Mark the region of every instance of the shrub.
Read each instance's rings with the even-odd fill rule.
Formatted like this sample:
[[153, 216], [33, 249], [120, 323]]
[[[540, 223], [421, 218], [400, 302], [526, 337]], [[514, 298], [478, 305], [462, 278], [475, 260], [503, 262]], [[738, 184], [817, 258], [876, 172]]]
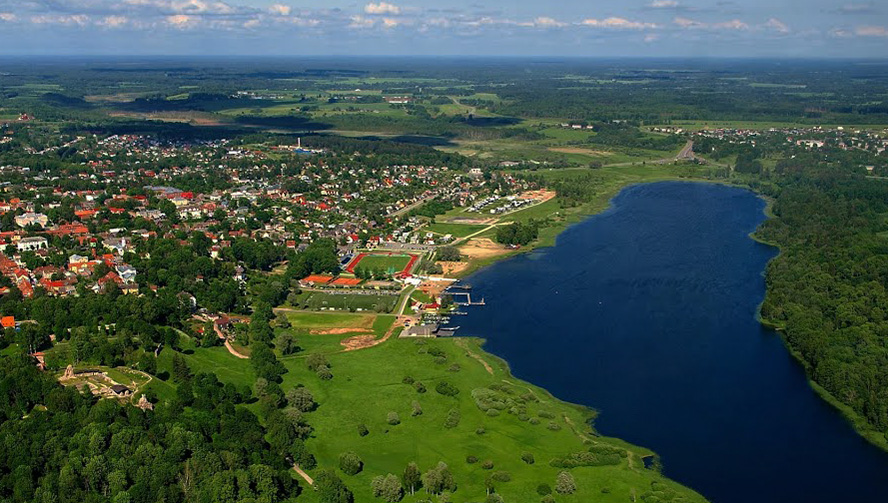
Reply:
[[466, 461], [469, 464], [474, 464], [478, 462], [479, 461], [477, 457], [472, 455], [468, 455], [470, 456], [467, 456]]
[[482, 426], [483, 427], [478, 427], [475, 432], [478, 435], [482, 435], [486, 433], [486, 429]]
[[412, 404], [412, 416], [418, 416], [423, 414], [423, 411], [421, 405], [418, 401], [413, 401]]
[[509, 472], [500, 470], [492, 473], [491, 476], [492, 479], [501, 482], [507, 482], [511, 481], [511, 477]]
[[355, 453], [351, 451], [340, 453], [339, 464], [341, 470], [348, 475], [355, 475], [361, 472], [363, 468], [363, 463], [360, 457]]
[[300, 386], [293, 389], [287, 392], [286, 397], [288, 404], [301, 412], [308, 412], [313, 410], [316, 406], [313, 396], [310, 391], [305, 388]]
[[481, 465], [483, 469], [490, 470], [494, 468], [494, 463], [493, 461], [488, 459], [484, 461]]
[[576, 483], [573, 477], [570, 473], [566, 471], [562, 471], [557, 475], [556, 480], [555, 491], [561, 494], [573, 494], [577, 489]]
[[454, 372], [458, 372], [461, 370], [461, 366], [457, 363], [453, 363], [448, 369], [449, 371]]
[[554, 419], [556, 417], [553, 413], [546, 411], [539, 411], [538, 414], [539, 417], [550, 419]]
[[461, 419], [461, 415], [459, 409], [454, 408], [449, 411], [445, 420], [444, 427], [450, 429], [454, 428], [458, 426]]
[[400, 424], [400, 420], [399, 416], [396, 412], [392, 411], [387, 414], [387, 423], [390, 425], [396, 425]]
[[563, 428], [562, 427], [553, 421], [550, 421], [547, 426], [548, 429], [552, 431], [559, 431]]
[[447, 362], [448, 361], [446, 357], [436, 357], [434, 361], [435, 364], [440, 365], [445, 365]]
[[535, 463], [535, 460], [533, 454], [529, 452], [524, 452], [521, 456], [522, 462], [523, 460], [526, 464], [531, 465]]
[[369, 434], [369, 430], [367, 426], [362, 423], [357, 426], [357, 429], [359, 436], [364, 437], [368, 435]]
[[316, 373], [319, 378], [323, 380], [330, 380], [334, 377], [329, 367], [325, 366], [321, 366], [323, 367], [319, 367]]
[[409, 376], [405, 376], [402, 380], [402, 383], [405, 384], [411, 385], [414, 384], [415, 380], [413, 377]]
[[552, 488], [548, 484], [542, 483], [540, 484], [539, 484], [536, 490], [537, 492], [540, 496], [544, 496], [548, 495], [552, 493]]
[[455, 396], [459, 393], [458, 389], [447, 381], [441, 381], [437, 383], [435, 390], [440, 394], [447, 396]]
[[306, 361], [309, 370], [316, 372], [319, 368], [324, 366], [329, 367], [329, 363], [324, 355], [315, 353], [309, 356]]
[[422, 382], [418, 381], [414, 383], [414, 387], [417, 392], [421, 394], [426, 392], [426, 388]]
[[496, 409], [489, 409], [486, 411], [486, 415], [490, 417], [496, 417], [500, 415], [500, 411]]

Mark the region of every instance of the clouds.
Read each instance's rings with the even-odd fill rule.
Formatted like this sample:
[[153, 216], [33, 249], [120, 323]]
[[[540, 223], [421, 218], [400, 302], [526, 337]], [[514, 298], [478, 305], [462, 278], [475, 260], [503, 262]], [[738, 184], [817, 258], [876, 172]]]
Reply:
[[396, 5], [385, 2], [378, 3], [369, 3], [364, 8], [364, 12], [371, 15], [397, 15], [401, 14], [401, 8]]
[[654, 23], [635, 21], [631, 21], [627, 19], [618, 17], [610, 17], [602, 20], [591, 18], [583, 20], [581, 24], [587, 27], [632, 30], [654, 29], [658, 27], [658, 25]]
[[129, 38], [203, 40], [206, 52], [222, 51], [224, 47], [269, 47], [281, 51], [295, 46], [286, 42], [298, 37], [312, 42], [298, 46], [321, 54], [335, 46], [345, 52], [362, 54], [375, 51], [485, 54], [491, 52], [516, 54], [544, 50], [551, 54], [585, 53], [594, 41], [616, 42], [610, 47], [633, 48], [640, 55], [665, 47], [675, 55], [695, 54], [699, 50], [723, 47], [735, 51], [773, 41], [774, 51], [795, 47], [789, 54], [801, 54], [820, 38], [821, 45], [869, 43], [872, 54], [886, 56], [888, 49], [874, 47], [878, 41], [885, 42], [888, 19], [879, 3], [856, 0], [838, 8], [829, 0], [810, 0], [819, 5], [800, 11], [771, 0], [724, 1], [702, 7], [698, 0], [638, 0], [605, 5], [598, 2], [545, 2], [486, 0], [484, 5], [435, 3], [430, 0], [365, 0], [350, 3], [345, 0], [308, 1], [284, 0], [0, 0], [0, 47], [40, 46], [48, 34], [64, 36], [74, 51], [79, 41], [102, 41], [124, 52], [128, 48], [140, 48]]
[[861, 26], [856, 28], [855, 33], [857, 36], [864, 37], [871, 37], [888, 38], [888, 27], [882, 26], [874, 26], [870, 25], [868, 26]]

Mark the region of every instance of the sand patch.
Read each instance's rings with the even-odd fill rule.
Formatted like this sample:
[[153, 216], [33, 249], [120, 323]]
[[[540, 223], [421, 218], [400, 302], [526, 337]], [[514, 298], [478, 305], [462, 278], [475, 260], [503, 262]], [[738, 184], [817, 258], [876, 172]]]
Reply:
[[308, 331], [312, 335], [333, 335], [356, 334], [372, 334], [372, 331], [363, 329], [347, 328], [334, 328], [332, 329], [318, 329]]
[[470, 265], [466, 262], [455, 262], [439, 261], [436, 263], [442, 266], [444, 276], [450, 276], [461, 272], [467, 269]]
[[472, 259], [484, 259], [498, 256], [506, 254], [510, 251], [503, 246], [494, 242], [488, 238], [476, 238], [470, 240], [467, 244], [459, 248], [460, 252]]

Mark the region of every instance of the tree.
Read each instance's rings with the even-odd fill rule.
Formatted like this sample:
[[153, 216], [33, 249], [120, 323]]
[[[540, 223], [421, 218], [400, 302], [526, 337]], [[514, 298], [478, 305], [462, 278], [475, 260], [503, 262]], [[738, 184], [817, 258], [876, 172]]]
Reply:
[[400, 420], [399, 416], [397, 412], [391, 411], [387, 413], [387, 423], [390, 425], [396, 425], [400, 424]]
[[173, 357], [172, 363], [174, 380], [179, 383], [188, 381], [191, 377], [191, 372], [189, 367], [183, 356], [177, 353]]
[[443, 246], [438, 249], [438, 254], [437, 256], [438, 260], [448, 262], [458, 262], [462, 260], [462, 256], [460, 252], [456, 247], [450, 246]]
[[444, 462], [439, 462], [437, 466], [427, 471], [422, 477], [422, 483], [427, 492], [434, 494], [440, 494], [446, 491], [452, 492], [456, 490], [456, 484], [448, 467]]
[[555, 491], [561, 494], [573, 494], [577, 489], [575, 481], [572, 475], [566, 471], [560, 471], [556, 478]]
[[320, 471], [315, 479], [315, 487], [318, 491], [319, 501], [322, 503], [353, 503], [354, 499], [352, 492], [348, 489], [342, 481], [333, 471], [324, 469]]
[[395, 503], [399, 501], [403, 498], [404, 492], [400, 481], [394, 474], [388, 474], [385, 476], [377, 476], [372, 480], [371, 485], [375, 497], [381, 498], [388, 503]]
[[340, 454], [339, 459], [339, 465], [341, 470], [348, 475], [355, 475], [361, 472], [363, 468], [363, 463], [360, 457], [354, 451], [348, 451]]
[[277, 350], [280, 351], [282, 355], [289, 355], [295, 353], [298, 349], [295, 337], [291, 334], [286, 332], [277, 336], [274, 343]]
[[421, 488], [422, 478], [421, 473], [416, 463], [412, 462], [406, 466], [403, 476], [403, 484], [409, 491], [411, 495], [415, 494], [416, 489]]
[[288, 391], [286, 395], [287, 402], [288, 404], [301, 412], [309, 412], [315, 409], [316, 405], [317, 405], [311, 392], [306, 387], [299, 386]]

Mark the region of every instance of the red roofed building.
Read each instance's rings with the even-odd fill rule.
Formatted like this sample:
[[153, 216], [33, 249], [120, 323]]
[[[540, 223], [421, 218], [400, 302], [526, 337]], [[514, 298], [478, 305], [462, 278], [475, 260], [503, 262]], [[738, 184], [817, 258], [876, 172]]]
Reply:
[[17, 286], [20, 291], [25, 298], [29, 298], [34, 295], [34, 290], [29, 281], [25, 279], [18, 281]]

